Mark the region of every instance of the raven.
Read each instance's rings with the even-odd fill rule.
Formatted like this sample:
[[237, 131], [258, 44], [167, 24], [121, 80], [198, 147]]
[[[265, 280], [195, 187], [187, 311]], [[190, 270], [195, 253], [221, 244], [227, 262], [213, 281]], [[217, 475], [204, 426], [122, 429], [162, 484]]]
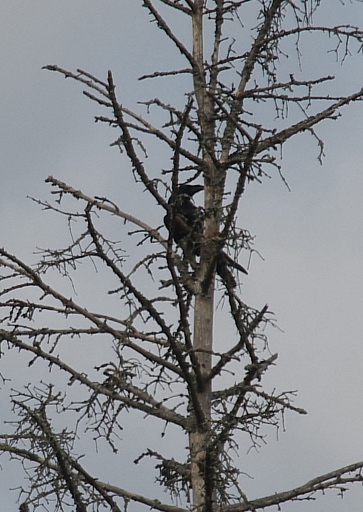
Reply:
[[194, 194], [204, 189], [203, 185], [197, 185], [181, 184], [178, 188], [175, 197], [171, 196], [167, 203], [173, 207], [173, 225], [171, 225], [171, 212], [167, 213], [164, 218], [164, 223], [170, 233], [172, 229], [173, 240], [179, 245], [182, 240], [186, 239], [193, 248], [193, 253], [199, 256], [199, 242], [198, 237], [202, 228], [200, 221], [201, 219], [200, 210], [195, 205], [192, 200]]
[[[177, 190], [175, 196], [171, 196], [168, 203], [173, 209], [173, 224], [171, 220], [172, 216], [170, 211], [164, 216], [164, 223], [167, 228], [172, 234], [174, 240], [179, 246], [182, 241], [186, 241], [189, 245], [193, 253], [198, 256], [200, 254], [201, 234], [202, 227], [201, 218], [201, 213], [200, 209], [196, 207], [192, 199], [195, 194], [205, 188], [201, 185], [180, 184]], [[245, 268], [235, 261], [227, 254], [222, 250], [217, 257], [217, 273], [223, 278], [226, 274], [225, 270], [227, 266], [232, 267], [245, 274], [248, 274]]]

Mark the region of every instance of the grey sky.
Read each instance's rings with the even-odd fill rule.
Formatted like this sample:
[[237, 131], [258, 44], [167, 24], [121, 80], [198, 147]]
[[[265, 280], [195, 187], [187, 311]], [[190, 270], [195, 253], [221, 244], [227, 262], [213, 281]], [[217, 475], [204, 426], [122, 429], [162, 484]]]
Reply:
[[[240, 447], [240, 466], [256, 479], [245, 478], [245, 488], [251, 498], [296, 486], [320, 474], [362, 459], [361, 434], [363, 426], [362, 393], [363, 330], [362, 319], [363, 294], [362, 177], [362, 104], [356, 104], [343, 110], [341, 120], [327, 122], [316, 130], [326, 143], [323, 167], [317, 160], [318, 151], [312, 138], [305, 136], [294, 139], [284, 149], [284, 174], [291, 188], [289, 193], [278, 176], [247, 189], [240, 212], [240, 224], [256, 235], [256, 248], [264, 257], [264, 261], [256, 255], [252, 259], [249, 276], [242, 289], [247, 301], [259, 308], [268, 302], [283, 332], [276, 329], [270, 333], [270, 351], [279, 353], [278, 364], [266, 378], [269, 385], [280, 390], [300, 390], [295, 404], [308, 410], [308, 416], [286, 415], [286, 432], [280, 431], [278, 443], [273, 431], [269, 431], [268, 445], [247, 455], [247, 444]], [[2, 175], [1, 228], [2, 245], [29, 258], [34, 247], [60, 243], [53, 221], [60, 222], [25, 198], [29, 196], [50, 199], [50, 189], [43, 181], [50, 173], [90, 195], [106, 195], [125, 209], [135, 213], [135, 187], [125, 160], [109, 144], [117, 137], [116, 132], [93, 122], [93, 116], [103, 110], [83, 96], [80, 85], [41, 69], [45, 64], [56, 64], [71, 70], [82, 68], [104, 79], [109, 68], [113, 70], [119, 96], [126, 105], [136, 108], [136, 101], [162, 96], [169, 100], [180, 91], [173, 91], [159, 81], [139, 82], [138, 76], [158, 69], [169, 69], [180, 56], [151, 23], [139, 0], [63, 0], [1, 1], [0, 38], [0, 166]], [[306, 45], [307, 71], [316, 75], [325, 72], [339, 75], [338, 84], [342, 92], [353, 92], [362, 86], [362, 55], [353, 54], [342, 67], [334, 64], [334, 56], [324, 58], [312, 43]], [[342, 6], [340, 1], [330, 0], [324, 12], [330, 23], [350, 22], [363, 28], [363, 4], [356, 2]], [[4, 461], [0, 480], [1, 510], [16, 510], [15, 495], [6, 489], [17, 480], [18, 473]], [[360, 489], [346, 496], [344, 501], [328, 499], [319, 501], [319, 511], [361, 510], [362, 496]], [[162, 223], [162, 214], [149, 199], [144, 205], [145, 219], [157, 226]], [[314, 510], [314, 505], [300, 504], [288, 510]], [[120, 463], [109, 453], [109, 466], [116, 469]], [[138, 425], [136, 436], [142, 436], [142, 426]], [[151, 164], [157, 166], [156, 156], [152, 154]], [[216, 338], [224, 328], [216, 326]], [[171, 164], [167, 161], [161, 161], [161, 168]]]

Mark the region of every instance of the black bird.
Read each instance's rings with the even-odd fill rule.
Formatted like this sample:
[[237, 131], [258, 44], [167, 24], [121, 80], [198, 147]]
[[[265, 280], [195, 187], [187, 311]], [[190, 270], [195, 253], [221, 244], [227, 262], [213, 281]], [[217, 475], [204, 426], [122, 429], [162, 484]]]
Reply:
[[168, 202], [173, 208], [173, 227], [171, 222], [172, 216], [170, 211], [164, 216], [164, 223], [170, 233], [172, 229], [173, 240], [179, 245], [182, 240], [186, 239], [193, 248], [193, 253], [199, 255], [198, 233], [200, 234], [202, 226], [198, 220], [201, 221], [201, 211], [195, 205], [192, 200], [194, 194], [204, 189], [203, 185], [198, 185], [180, 184], [175, 195], [176, 196], [171, 196]]
[[[181, 242], [187, 242], [193, 253], [198, 256], [200, 253], [200, 241], [202, 226], [201, 210], [196, 207], [192, 199], [193, 195], [205, 188], [201, 185], [180, 184], [175, 195], [170, 197], [168, 204], [173, 207], [173, 224], [171, 220], [172, 216], [171, 212], [167, 213], [164, 218], [164, 223], [168, 230], [172, 232], [173, 239], [179, 246]], [[229, 274], [227, 267], [232, 267], [245, 274], [248, 274], [244, 267], [235, 261], [222, 250], [217, 258], [217, 273], [226, 281], [226, 272]]]

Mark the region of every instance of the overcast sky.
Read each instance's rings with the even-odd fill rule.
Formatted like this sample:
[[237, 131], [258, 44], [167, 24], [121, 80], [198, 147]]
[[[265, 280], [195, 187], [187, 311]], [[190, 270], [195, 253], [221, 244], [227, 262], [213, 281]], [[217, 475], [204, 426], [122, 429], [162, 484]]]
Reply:
[[[362, 394], [363, 331], [362, 318], [363, 296], [362, 177], [362, 127], [363, 105], [357, 103], [343, 110], [340, 120], [327, 122], [316, 130], [325, 142], [325, 156], [322, 167], [317, 159], [318, 151], [312, 139], [306, 136], [296, 138], [284, 148], [284, 174], [291, 189], [290, 193], [277, 175], [247, 190], [240, 212], [240, 224], [256, 236], [255, 245], [265, 260], [254, 255], [243, 290], [247, 301], [260, 308], [267, 302], [276, 316], [280, 329], [271, 332], [270, 349], [279, 353], [278, 365], [266, 377], [267, 384], [280, 390], [300, 390], [295, 403], [309, 412], [305, 417], [288, 414], [285, 419], [286, 432], [280, 431], [278, 442], [273, 431], [259, 453], [247, 451], [247, 445], [240, 448], [241, 468], [254, 477], [243, 482], [248, 495], [252, 498], [297, 486], [318, 475], [363, 459], [362, 439], [363, 419]], [[83, 95], [79, 85], [40, 68], [53, 63], [71, 70], [82, 68], [105, 80], [108, 68], [113, 70], [120, 100], [134, 109], [137, 101], [157, 97], [168, 98], [181, 94], [156, 81], [148, 83], [137, 81], [139, 76], [157, 69], [169, 69], [180, 57], [149, 18], [140, 0], [31, 0], [1, 1], [0, 38], [0, 167], [2, 175], [1, 228], [1, 245], [29, 259], [36, 246], [47, 246], [58, 240], [52, 217], [29, 200], [28, 195], [50, 200], [50, 189], [43, 181], [50, 174], [91, 195], [106, 195], [127, 211], [140, 214], [130, 171], [116, 149], [110, 147], [116, 132], [93, 122], [93, 116], [103, 112]], [[337, 74], [340, 92], [352, 93], [362, 86], [363, 57], [355, 51], [342, 67], [334, 62], [334, 57], [318, 53], [315, 40], [305, 46], [308, 72]], [[336, 24], [347, 22], [363, 27], [363, 3], [329, 0], [321, 18]], [[358, 488], [343, 500], [327, 498], [315, 504], [300, 504], [285, 510], [361, 511], [362, 489]], [[4, 461], [0, 481], [1, 510], [16, 510], [16, 494], [7, 490], [19, 474]], [[146, 221], [161, 225], [163, 212], [150, 201], [143, 206]], [[110, 455], [110, 466], [117, 468], [121, 464]], [[134, 436], [143, 435], [142, 426], [137, 425]], [[166, 168], [171, 162], [161, 160], [159, 168]], [[223, 330], [223, 326], [216, 326], [216, 339]]]

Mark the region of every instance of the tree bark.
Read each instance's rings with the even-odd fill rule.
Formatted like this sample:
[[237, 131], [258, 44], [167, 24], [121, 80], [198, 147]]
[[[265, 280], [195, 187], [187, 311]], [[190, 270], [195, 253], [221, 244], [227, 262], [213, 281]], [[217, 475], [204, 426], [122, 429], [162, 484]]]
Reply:
[[213, 336], [213, 320], [214, 298], [214, 291], [212, 285], [206, 294], [202, 293], [197, 295], [195, 303], [194, 340], [194, 349], [196, 353], [203, 379], [202, 385], [199, 385], [197, 392], [200, 404], [200, 408], [203, 412], [203, 422], [198, 422], [194, 427], [190, 433], [191, 479], [193, 495], [193, 510], [200, 512], [208, 509], [207, 504], [212, 501], [212, 496], [206, 496], [206, 482], [210, 476], [205, 472], [206, 462], [206, 456], [208, 439], [207, 435], [210, 427], [211, 395], [211, 381], [205, 377], [210, 374], [211, 366], [211, 351]]

